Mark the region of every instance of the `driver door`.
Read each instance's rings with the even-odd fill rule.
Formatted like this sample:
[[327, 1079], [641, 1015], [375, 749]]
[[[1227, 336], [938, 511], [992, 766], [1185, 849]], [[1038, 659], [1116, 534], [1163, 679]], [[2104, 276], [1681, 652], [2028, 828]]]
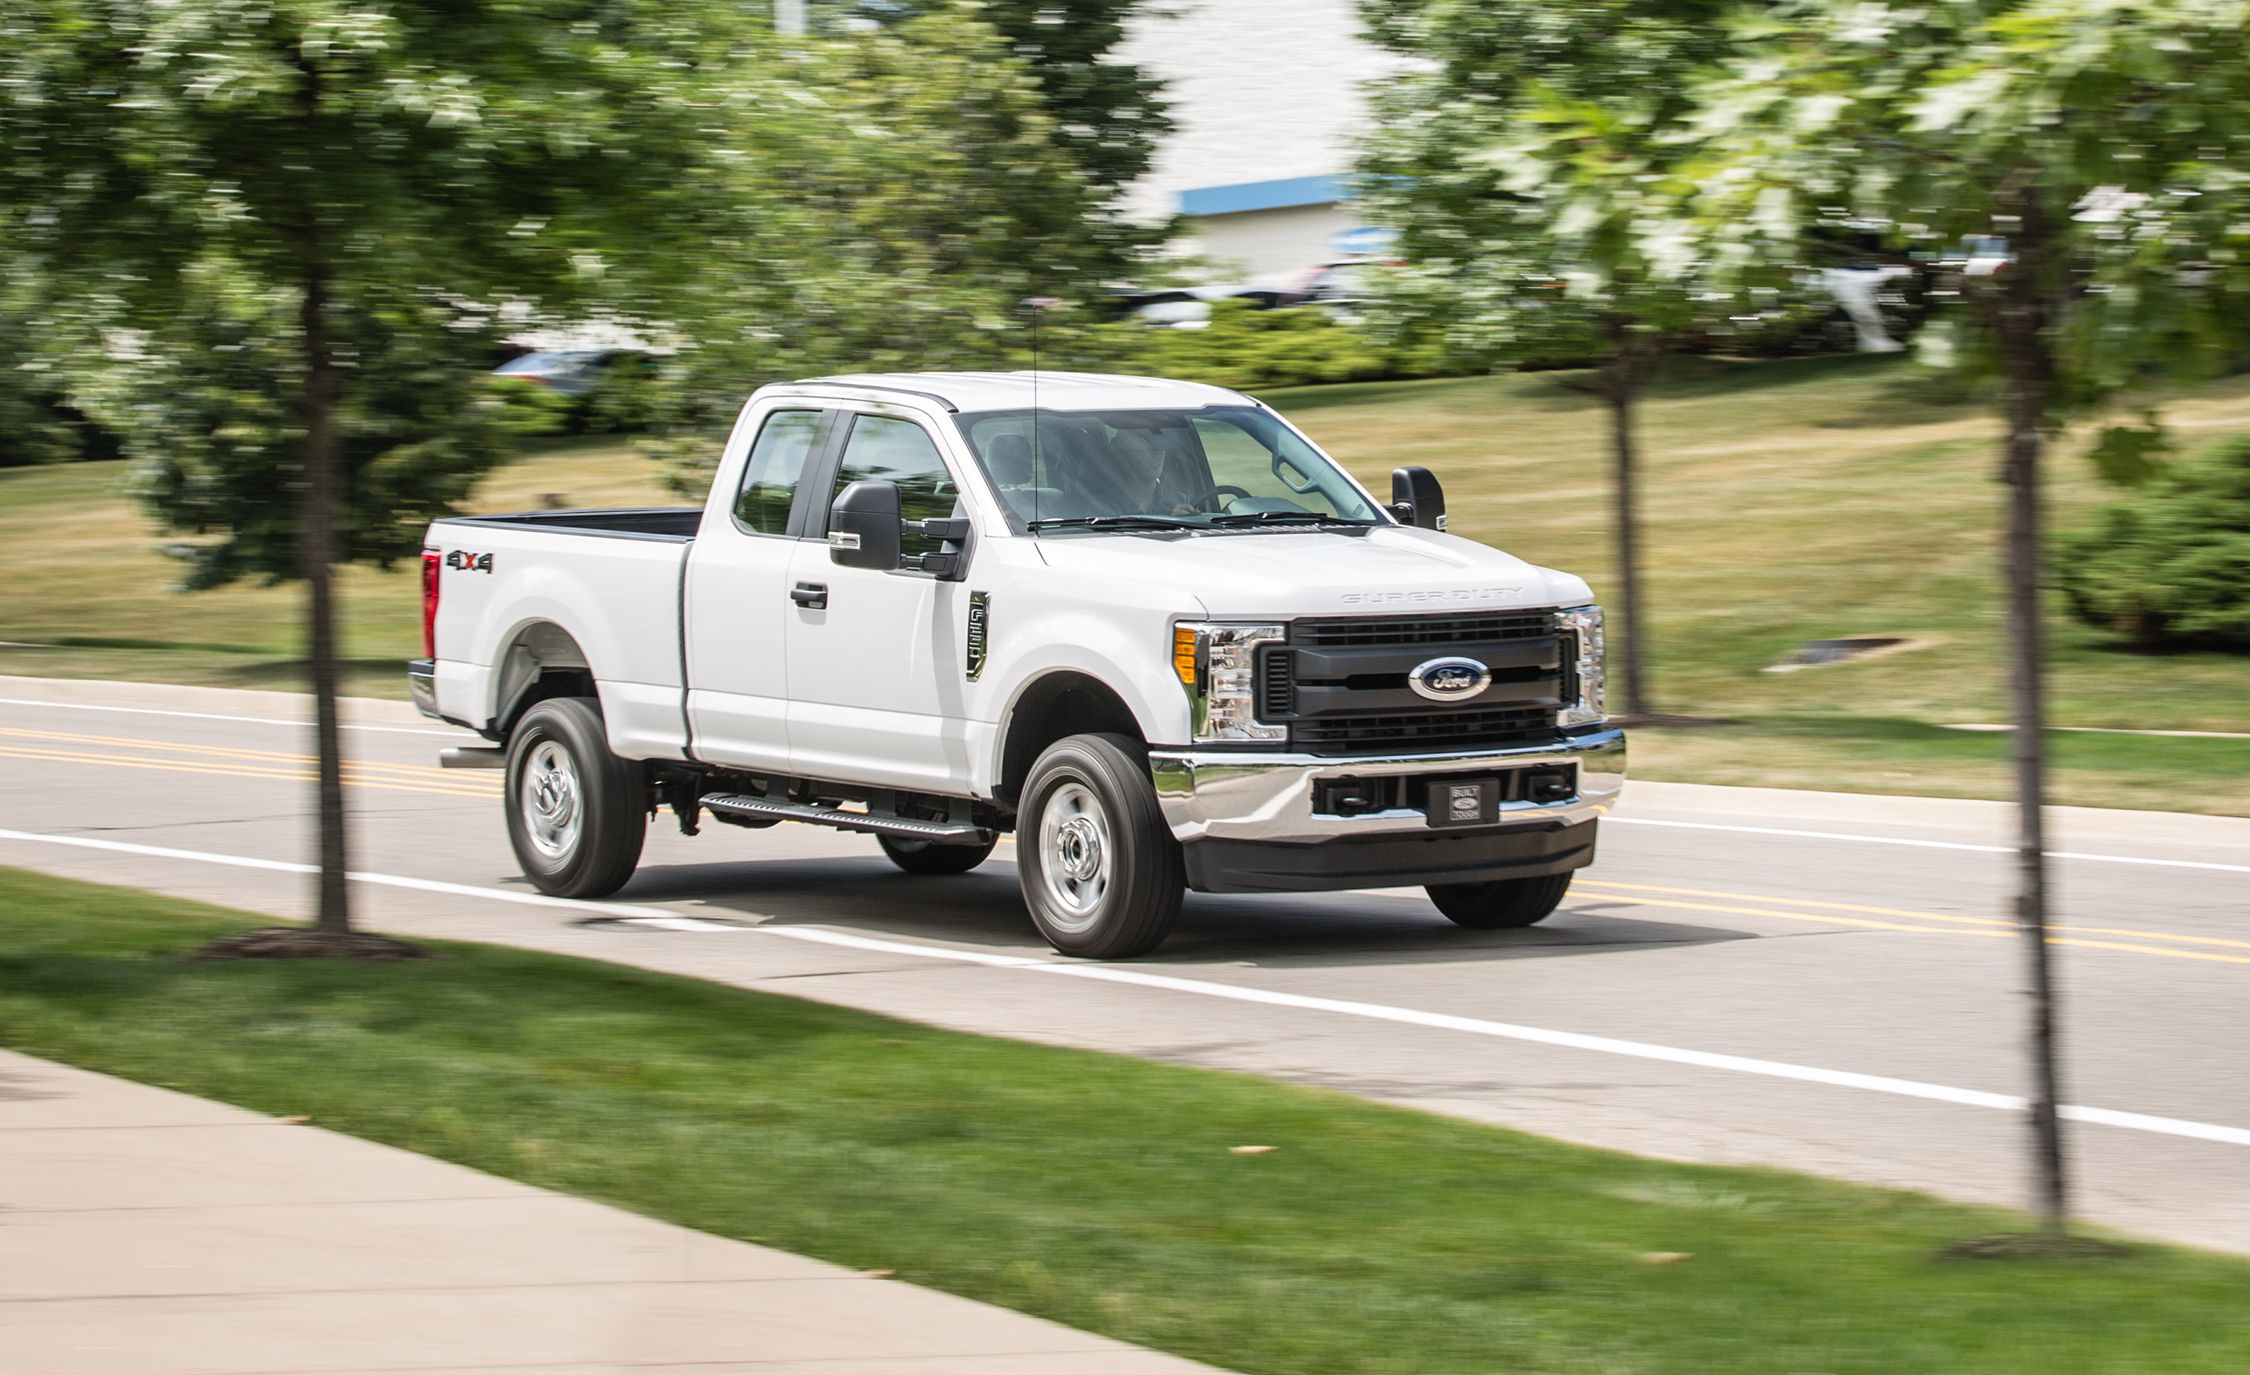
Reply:
[[[791, 588], [808, 596], [788, 612], [786, 657], [793, 771], [803, 775], [954, 794], [967, 792], [971, 773], [963, 661], [969, 586], [922, 573], [848, 568], [833, 562], [824, 541], [834, 496], [856, 480], [892, 481], [899, 486], [903, 519], [914, 520], [955, 515], [959, 486], [935, 439], [918, 421], [898, 414], [845, 413], [837, 421], [848, 428], [833, 477], [791, 565]], [[934, 540], [907, 535], [902, 546], [907, 555], [936, 551]], [[806, 589], [819, 589], [818, 605]]]

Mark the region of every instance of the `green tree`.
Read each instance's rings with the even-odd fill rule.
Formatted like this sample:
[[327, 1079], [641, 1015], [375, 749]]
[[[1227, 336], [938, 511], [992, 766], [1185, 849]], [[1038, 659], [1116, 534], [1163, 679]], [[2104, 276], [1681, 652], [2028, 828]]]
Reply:
[[1359, 169], [1371, 220], [1392, 227], [1404, 262], [1380, 296], [1377, 321], [1393, 336], [1437, 335], [1455, 359], [1469, 365], [1590, 361], [1609, 421], [1618, 580], [1614, 634], [1621, 701], [1630, 716], [1653, 712], [1642, 579], [1635, 402], [1665, 354], [1736, 329], [1755, 311], [1736, 296], [1712, 290], [1686, 217], [1695, 187], [1680, 168], [1679, 121], [1690, 108], [1694, 74], [1725, 50], [1720, 0], [1653, 3], [1648, 0], [1367, 0], [1362, 12], [1373, 39], [1418, 62], [1384, 84]]
[[[721, 143], [746, 154], [711, 159], [671, 195], [667, 211], [698, 245], [683, 263], [645, 260], [617, 266], [646, 312], [648, 332], [675, 342], [656, 448], [681, 493], [702, 496], [726, 430], [749, 392], [764, 381], [830, 371], [1018, 366], [1028, 360], [1027, 297], [1085, 301], [1099, 291], [1110, 266], [1130, 256], [1134, 231], [1106, 214], [1106, 197], [1058, 143], [1035, 76], [974, 13], [946, 9], [865, 32], [802, 40], [775, 61], [732, 68], [721, 85]], [[1048, 366], [1071, 351], [1081, 331], [1052, 319], [1042, 323]]]
[[[1157, 144], [1171, 128], [1159, 80], [1137, 66], [1112, 57], [1135, 16], [1153, 12], [1146, 0], [984, 0], [973, 8], [973, 15], [1000, 35], [1010, 52], [1031, 71], [1050, 122], [1050, 137], [1069, 154], [1088, 183], [1106, 193], [1121, 189], [1148, 171]], [[950, 6], [921, 0], [846, 1], [829, 5], [831, 28], [853, 18], [866, 22], [889, 22], [947, 11]]]
[[[1995, 381], [2003, 430], [1997, 471], [2006, 491], [2005, 577], [2017, 801], [2017, 912], [2030, 970], [2036, 1196], [2046, 1235], [2060, 1239], [2068, 1222], [2068, 1185], [2058, 1113], [2055, 989], [2046, 941], [2041, 460], [2065, 422], [2137, 385], [2219, 367], [2250, 319], [2241, 254], [2250, 237], [2242, 190], [2250, 157], [2250, 9], [2188, 0], [1992, 0], [1903, 8], [1826, 0], [1743, 11], [1736, 59], [1702, 91], [1693, 150], [1713, 256], [1725, 262], [1787, 252], [1804, 226], [1849, 214], [1890, 227], [1898, 241], [1943, 252], [1970, 235], [2004, 239], [2007, 258], [1997, 274], [1964, 278], [1962, 306], [1924, 330], [1935, 350]], [[2147, 446], [2112, 439], [2096, 449], [2122, 475], [2146, 464]]]
[[583, 298], [625, 244], [655, 248], [651, 213], [704, 144], [696, 81], [734, 7], [568, 0], [456, 3], [194, 0], [157, 4], [13, 0], [0, 10], [0, 253], [13, 289], [30, 289], [48, 352], [70, 361], [75, 387], [144, 460], [144, 493], [168, 526], [200, 535], [191, 582], [204, 586], [243, 576], [304, 579], [318, 759], [318, 935], [332, 949], [350, 930], [336, 700], [335, 562], [412, 555], [422, 520], [443, 513], [498, 451], [464, 395], [467, 358], [494, 330], [494, 307], [557, 310]]

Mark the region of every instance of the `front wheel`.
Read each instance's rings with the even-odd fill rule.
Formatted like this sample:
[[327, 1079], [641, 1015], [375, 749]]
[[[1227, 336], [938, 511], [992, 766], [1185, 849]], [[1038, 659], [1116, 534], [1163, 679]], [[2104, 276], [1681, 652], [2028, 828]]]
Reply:
[[1082, 733], [1050, 745], [1033, 767], [1019, 806], [1018, 874], [1025, 903], [1040, 933], [1062, 954], [1101, 959], [1129, 958], [1151, 951], [1165, 939], [1184, 899], [1185, 877], [1180, 847], [1163, 820], [1142, 747], [1128, 736]]
[[1553, 875], [1475, 883], [1427, 886], [1426, 893], [1441, 912], [1460, 927], [1482, 930], [1526, 928], [1541, 921], [1555, 910], [1571, 886], [1572, 872]]
[[645, 791], [638, 766], [610, 752], [598, 706], [588, 698], [550, 698], [537, 703], [519, 721], [508, 746], [505, 794], [509, 835], [524, 875], [544, 894], [580, 898], [605, 896], [623, 886], [635, 870], [645, 837], [647, 818]]
[[995, 848], [996, 841], [987, 841], [980, 845], [940, 844], [927, 841], [879, 835], [878, 840], [885, 855], [903, 872], [918, 875], [955, 875], [969, 872], [983, 863]]

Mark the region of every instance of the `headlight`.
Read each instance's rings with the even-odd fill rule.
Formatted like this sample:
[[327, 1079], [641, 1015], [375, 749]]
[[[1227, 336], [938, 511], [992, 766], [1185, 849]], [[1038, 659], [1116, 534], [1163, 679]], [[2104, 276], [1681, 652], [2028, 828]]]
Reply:
[[1606, 689], [1603, 614], [1598, 604], [1560, 610], [1556, 614], [1557, 633], [1562, 637], [1566, 671], [1562, 707], [1558, 715], [1558, 725], [1564, 727], [1599, 725], [1606, 719], [1605, 699]]
[[1262, 724], [1255, 719], [1256, 687], [1256, 656], [1260, 645], [1283, 642], [1287, 629], [1282, 625], [1184, 622], [1174, 626], [1172, 656], [1175, 672], [1191, 701], [1194, 741], [1269, 741], [1286, 739], [1287, 726]]

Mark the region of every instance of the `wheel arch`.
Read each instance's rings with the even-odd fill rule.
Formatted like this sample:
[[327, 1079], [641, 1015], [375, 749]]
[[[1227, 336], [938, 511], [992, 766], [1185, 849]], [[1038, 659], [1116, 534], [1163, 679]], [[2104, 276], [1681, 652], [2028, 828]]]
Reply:
[[1046, 672], [1028, 681], [1018, 692], [1004, 718], [994, 798], [1013, 807], [1039, 755], [1055, 741], [1077, 733], [1106, 732], [1127, 736], [1145, 745], [1148, 737], [1125, 698], [1098, 678], [1079, 670], [1059, 669]]
[[497, 739], [506, 740], [523, 714], [537, 702], [555, 697], [576, 696], [599, 698], [591, 662], [579, 642], [556, 622], [537, 618], [516, 627], [501, 655], [495, 677], [495, 709], [491, 732]]

